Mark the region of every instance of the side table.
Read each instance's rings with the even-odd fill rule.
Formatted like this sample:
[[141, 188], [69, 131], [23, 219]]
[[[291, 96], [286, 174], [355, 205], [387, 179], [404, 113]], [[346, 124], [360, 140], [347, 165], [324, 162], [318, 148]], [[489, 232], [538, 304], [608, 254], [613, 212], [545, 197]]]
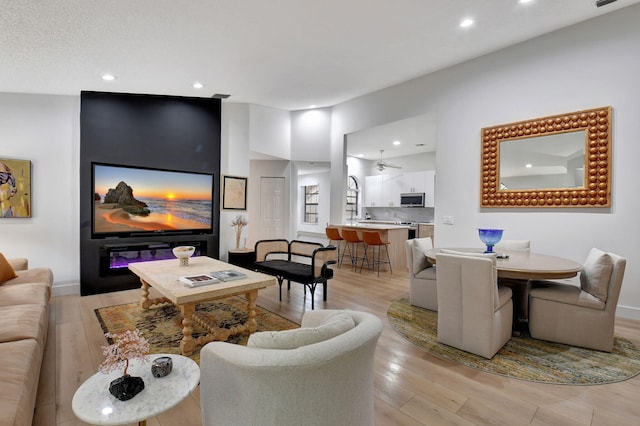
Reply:
[[[147, 361], [133, 360], [129, 364], [128, 374], [140, 377], [144, 380], [145, 389], [128, 401], [120, 401], [109, 392], [109, 383], [122, 375], [122, 369], [106, 374], [99, 372], [90, 377], [77, 389], [72, 401], [72, 408], [75, 415], [82, 421], [96, 425], [120, 425], [137, 422], [141, 425], [145, 426], [147, 419], [154, 417], [174, 407], [188, 397], [198, 385], [200, 380], [200, 369], [196, 362], [189, 358], [174, 354], [150, 354]], [[165, 356], [172, 358], [173, 367], [171, 373], [164, 377], [156, 378], [152, 375], [151, 366], [154, 358]]]
[[228, 263], [247, 269], [251, 270], [255, 270], [254, 265], [255, 259], [255, 249], [245, 248], [243, 249], [230, 249], [228, 256]]

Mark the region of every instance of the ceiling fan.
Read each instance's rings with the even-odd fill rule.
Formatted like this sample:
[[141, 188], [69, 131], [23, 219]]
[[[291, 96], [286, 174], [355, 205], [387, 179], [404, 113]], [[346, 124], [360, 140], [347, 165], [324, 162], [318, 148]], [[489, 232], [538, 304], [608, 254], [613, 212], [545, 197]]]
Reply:
[[390, 164], [384, 161], [383, 161], [382, 157], [384, 150], [380, 150], [380, 159], [376, 164], [377, 167], [379, 171], [384, 171], [386, 167], [387, 168], [394, 168], [401, 169], [402, 167], [396, 165]]

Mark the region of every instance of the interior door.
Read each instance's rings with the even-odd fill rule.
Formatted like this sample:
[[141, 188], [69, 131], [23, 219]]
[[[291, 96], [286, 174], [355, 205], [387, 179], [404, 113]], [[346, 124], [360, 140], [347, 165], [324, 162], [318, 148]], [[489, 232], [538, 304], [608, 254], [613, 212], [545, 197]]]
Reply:
[[260, 190], [260, 204], [261, 216], [260, 239], [264, 239], [285, 238], [285, 177], [261, 177]]

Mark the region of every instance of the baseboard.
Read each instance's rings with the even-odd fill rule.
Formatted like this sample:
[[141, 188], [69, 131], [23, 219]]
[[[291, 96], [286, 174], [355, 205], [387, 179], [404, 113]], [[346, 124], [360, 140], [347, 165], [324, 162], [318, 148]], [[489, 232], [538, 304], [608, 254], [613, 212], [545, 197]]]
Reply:
[[640, 308], [618, 305], [617, 308], [616, 312], [616, 316], [617, 316], [630, 319], [639, 320], [640, 320]]
[[76, 295], [80, 294], [80, 283], [66, 283], [64, 284], [54, 284], [52, 287], [52, 297], [59, 296]]

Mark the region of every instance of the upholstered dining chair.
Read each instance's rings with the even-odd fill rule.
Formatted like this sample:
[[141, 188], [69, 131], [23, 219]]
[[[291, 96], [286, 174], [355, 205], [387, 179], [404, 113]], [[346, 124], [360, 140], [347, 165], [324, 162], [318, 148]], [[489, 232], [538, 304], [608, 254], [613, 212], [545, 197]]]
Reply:
[[626, 265], [626, 258], [594, 248], [590, 251], [579, 277], [577, 280], [553, 281], [532, 281], [532, 288], [529, 294], [529, 329], [533, 338], [610, 352], [613, 347], [615, 314]]
[[435, 311], [438, 311], [437, 298], [436, 273], [437, 267], [429, 262], [425, 255], [425, 251], [433, 249], [433, 240], [429, 237], [407, 239], [405, 243], [408, 271], [409, 269], [410, 304], [416, 306]]
[[306, 425], [313, 426], [336, 425], [374, 426], [374, 378], [373, 369], [375, 349], [383, 327], [381, 319], [371, 313], [346, 310], [307, 311], [303, 316], [300, 328], [282, 331], [257, 332], [251, 335], [246, 346], [223, 342], [210, 342], [201, 349], [201, 378], [200, 391], [202, 422], [204, 426], [233, 426], [240, 425], [291, 426]]
[[513, 311], [512, 292], [510, 288], [497, 285], [496, 254], [490, 255], [447, 252], [436, 254], [437, 278], [438, 314], [437, 338], [439, 342], [490, 359], [511, 339]]
[[494, 250], [498, 252], [511, 251], [526, 252], [530, 252], [530, 240], [502, 240], [494, 246]]

